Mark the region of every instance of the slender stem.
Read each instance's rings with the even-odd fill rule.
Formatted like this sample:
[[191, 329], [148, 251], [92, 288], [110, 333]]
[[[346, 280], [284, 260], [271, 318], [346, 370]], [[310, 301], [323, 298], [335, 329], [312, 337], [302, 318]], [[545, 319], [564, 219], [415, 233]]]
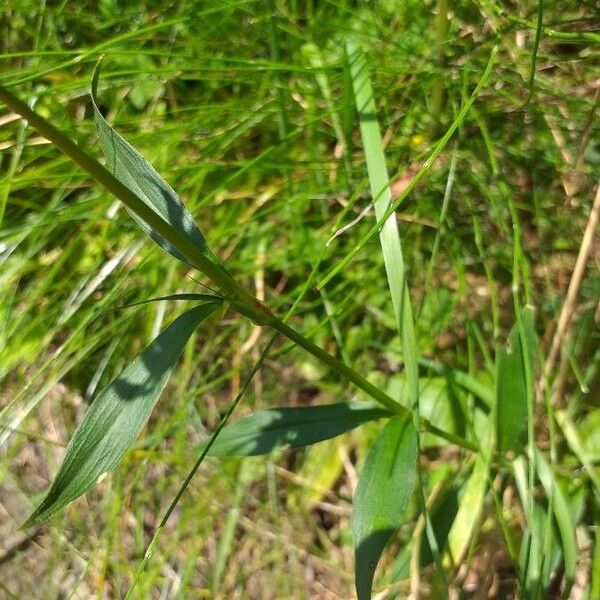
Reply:
[[244, 396], [252, 380], [262, 365], [268, 354], [276, 338], [276, 332], [268, 342], [248, 376], [247, 376], [243, 385], [201, 452], [199, 456], [162, 517], [158, 527], [155, 531], [142, 560], [138, 566], [132, 583], [125, 596], [125, 600], [130, 599], [145, 570], [146, 566], [169, 519], [187, 488], [224, 427]]
[[543, 25], [544, 0], [538, 0], [538, 10], [536, 26], [531, 59], [531, 71], [529, 81], [529, 90], [526, 102], [531, 100], [534, 93], [536, 69], [538, 53], [541, 37]]
[[365, 392], [375, 400], [396, 415], [404, 417], [410, 414], [409, 410], [394, 400], [384, 392], [369, 382], [368, 380], [348, 366], [331, 355], [282, 321], [277, 320], [271, 326], [324, 363], [356, 385], [357, 387]]
[[[49, 140], [142, 219], [159, 234], [176, 248], [198, 269], [219, 286], [232, 302], [232, 307], [259, 325], [269, 326], [278, 331], [355, 385], [394, 414], [406, 417], [411, 412], [401, 405], [354, 370], [328, 353], [282, 321], [271, 312], [269, 308], [240, 286], [223, 265], [208, 258], [187, 236], [183, 235], [165, 221], [97, 161], [90, 156], [44, 118], [34, 112], [21, 100], [11, 92], [0, 85], [0, 99], [29, 122], [38, 132]], [[458, 436], [441, 431], [422, 417], [419, 422], [424, 429], [466, 449], [477, 451], [476, 445]]]
[[150, 225], [154, 230], [180, 250], [192, 263], [220, 286], [223, 291], [233, 294], [237, 292], [235, 281], [223, 266], [210, 260], [198, 247], [164, 220], [128, 188], [117, 179], [101, 164], [76, 145], [73, 141], [44, 118], [35, 113], [21, 100], [4, 87], [0, 85], [0, 99], [5, 102], [8, 106], [27, 120], [38, 132], [51, 141], [61, 150], [126, 205], [130, 209]]
[[[410, 414], [409, 409], [401, 405], [384, 392], [372, 384], [361, 375], [319, 347], [279, 319], [275, 318], [271, 326], [341, 375], [345, 377], [355, 385], [394, 414], [404, 417]], [[419, 420], [422, 429], [463, 448], [478, 453], [478, 445], [460, 436], [443, 431], [421, 416]]]
[[441, 120], [446, 98], [445, 81], [446, 53], [446, 49], [448, 33], [448, 0], [437, 0], [437, 13], [434, 20], [435, 44], [434, 50], [436, 67], [436, 75], [433, 81], [431, 97], [431, 108], [430, 112], [433, 122], [431, 134], [432, 140], [437, 137], [441, 127]]

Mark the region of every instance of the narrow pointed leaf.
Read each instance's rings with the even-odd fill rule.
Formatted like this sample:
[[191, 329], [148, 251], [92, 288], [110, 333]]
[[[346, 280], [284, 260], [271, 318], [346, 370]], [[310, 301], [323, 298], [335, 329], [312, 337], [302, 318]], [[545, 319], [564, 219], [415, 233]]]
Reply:
[[353, 513], [352, 520], [356, 567], [355, 572], [355, 580], [358, 600], [367, 600], [371, 598], [371, 589], [375, 570], [382, 552], [391, 535], [397, 530], [410, 501], [416, 479], [417, 467], [417, 434], [411, 419], [402, 419], [394, 416], [386, 425], [379, 435], [368, 455], [361, 473], [353, 502]]
[[[374, 96], [365, 55], [358, 47], [354, 39], [349, 37], [346, 44], [356, 103], [370, 186], [375, 214], [377, 221], [383, 219], [392, 202], [392, 198], [382, 137], [377, 117]], [[401, 339], [404, 364], [408, 379], [411, 405], [416, 405], [418, 401], [418, 352], [410, 297], [406, 279], [405, 266], [396, 217], [393, 213], [387, 219], [381, 228], [379, 234], [389, 289], [397, 327]]]
[[357, 402], [305, 407], [277, 408], [255, 412], [224, 428], [209, 451], [210, 456], [246, 456], [266, 454], [277, 448], [286, 447], [301, 447], [335, 437], [365, 422], [391, 415], [384, 409], [375, 407], [367, 403]]
[[463, 487], [459, 507], [448, 535], [446, 552], [444, 556], [444, 566], [451, 570], [461, 563], [467, 551], [473, 535], [477, 529], [485, 502], [489, 473], [489, 458], [482, 453], [476, 457], [474, 466], [471, 475]]
[[156, 302], [173, 300], [176, 301], [195, 301], [204, 303], [219, 302], [223, 299], [220, 296], [196, 293], [180, 293], [178, 294], [173, 294], [152, 298], [123, 305], [121, 308], [127, 308]]
[[23, 526], [32, 526], [46, 519], [93, 487], [100, 476], [114, 468], [124, 454], [133, 443], [148, 420], [161, 392], [164, 388], [175, 364], [190, 336], [197, 326], [211, 315], [219, 305], [214, 303], [197, 306], [178, 317], [106, 388], [102, 391], [89, 408], [67, 447], [64, 460], [45, 498]]
[[576, 525], [572, 518], [567, 501], [561, 489], [556, 480], [553, 471], [541, 452], [536, 451], [536, 464], [539, 477], [548, 497], [553, 499], [552, 506], [560, 535], [562, 541], [561, 548], [563, 554], [565, 575], [569, 589], [566, 592], [567, 595], [575, 577], [578, 555], [575, 533]]
[[523, 333], [521, 337], [517, 323], [511, 330], [506, 346], [499, 351], [497, 370], [497, 442], [499, 451], [519, 450], [524, 440], [527, 422], [527, 412], [528, 392], [526, 376], [526, 368], [532, 373], [533, 369], [535, 338], [533, 309], [524, 308], [521, 318]]
[[[137, 150], [113, 129], [100, 112], [97, 101], [97, 88], [99, 76], [99, 66], [97, 66], [92, 79], [92, 99], [96, 128], [102, 148], [106, 158], [106, 168], [158, 215], [176, 230], [183, 234], [199, 248], [208, 259], [215, 263], [219, 262], [207, 245], [204, 237], [190, 213], [188, 212], [179, 196]], [[191, 266], [188, 260], [171, 244], [134, 213], [130, 213], [142, 229], [165, 250], [184, 263]]]

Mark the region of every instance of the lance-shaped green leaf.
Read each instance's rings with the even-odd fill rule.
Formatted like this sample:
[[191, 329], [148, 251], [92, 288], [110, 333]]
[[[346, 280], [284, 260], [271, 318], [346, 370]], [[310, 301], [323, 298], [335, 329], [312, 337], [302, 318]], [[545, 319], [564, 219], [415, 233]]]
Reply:
[[375, 407], [369, 403], [355, 402], [306, 407], [276, 408], [256, 412], [224, 428], [209, 451], [210, 456], [248, 456], [265, 454], [282, 447], [301, 447], [335, 437], [365, 422], [391, 415], [387, 410]]
[[[377, 116], [374, 96], [365, 55], [357, 46], [355, 39], [351, 35], [346, 44], [358, 115], [375, 215], [378, 221], [384, 218], [386, 212], [392, 203], [392, 198], [383, 143]], [[401, 340], [404, 364], [408, 380], [411, 406], [417, 405], [419, 393], [418, 370], [418, 352], [410, 296], [406, 279], [406, 271], [396, 217], [393, 213], [387, 219], [380, 229], [380, 241], [395, 320]]]
[[548, 497], [552, 499], [552, 507], [562, 542], [561, 548], [564, 561], [564, 568], [567, 586], [566, 594], [568, 594], [574, 580], [577, 563], [578, 555], [575, 532], [576, 528], [576, 523], [564, 494], [555, 477], [552, 469], [541, 452], [536, 450], [536, 465], [539, 478], [545, 490]]
[[[138, 151], [113, 129], [100, 112], [97, 101], [97, 90], [100, 68], [98, 64], [93, 75], [91, 94], [97, 131], [102, 148], [106, 158], [106, 168], [152, 210], [176, 230], [183, 234], [199, 248], [207, 258], [216, 264], [220, 264], [208, 246], [198, 226], [178, 195]], [[138, 224], [155, 242], [172, 255], [189, 266], [193, 265], [168, 241], [154, 230], [142, 219], [133, 212], [129, 211]]]
[[407, 508], [415, 485], [417, 469], [417, 435], [411, 418], [393, 417], [386, 425], [379, 435], [368, 455], [361, 473], [353, 502], [352, 524], [356, 566], [355, 571], [355, 580], [358, 600], [368, 600], [371, 596], [371, 589], [375, 570], [382, 552], [391, 535], [396, 531]]
[[518, 450], [523, 441], [527, 423], [528, 403], [528, 396], [533, 390], [528, 390], [527, 377], [527, 372], [533, 373], [535, 345], [534, 318], [533, 308], [525, 307], [521, 314], [521, 333], [517, 323], [511, 330], [506, 346], [500, 349], [498, 356], [496, 396], [497, 408], [497, 442], [499, 451]]
[[91, 405], [70, 441], [62, 464], [45, 498], [23, 526], [32, 526], [46, 519], [93, 487], [101, 475], [112, 470], [132, 444], [146, 423], [186, 343], [197, 326], [214, 312], [220, 304], [208, 303], [193, 308], [177, 318], [106, 388], [102, 391]]

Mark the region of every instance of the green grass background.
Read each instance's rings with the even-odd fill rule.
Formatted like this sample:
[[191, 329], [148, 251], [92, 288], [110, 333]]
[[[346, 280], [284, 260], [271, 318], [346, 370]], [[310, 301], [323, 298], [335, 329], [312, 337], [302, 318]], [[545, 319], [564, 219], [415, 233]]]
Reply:
[[[546, 2], [539, 49], [534, 52], [538, 2], [449, 1], [447, 27], [438, 16], [446, 2], [237, 1], [233, 2], [8, 2], [0, 8], [0, 80], [98, 157], [88, 88], [95, 61], [105, 55], [100, 94], [106, 116], [176, 189], [200, 224], [212, 248], [250, 289], [283, 315], [312, 276], [317, 284], [353, 247], [374, 223], [351, 80], [344, 56], [345, 38], [352, 32], [367, 53], [389, 172], [399, 177], [416, 172], [478, 82], [494, 44], [500, 49], [490, 80], [434, 167], [397, 210], [421, 354], [489, 380], [494, 371], [494, 353], [515, 321], [513, 295], [535, 307], [541, 358], [548, 349], [598, 183], [600, 136], [597, 122], [599, 34], [594, 2]], [[197, 446], [213, 429], [267, 342], [267, 335], [233, 314], [207, 324], [193, 339], [142, 438], [113, 474], [47, 525], [32, 532], [17, 531], [56, 472], [66, 442], [89, 402], [181, 308], [175, 302], [121, 308], [149, 297], [204, 289], [183, 267], [145, 239], [125, 210], [34, 131], [0, 106], [0, 597], [122, 598], [160, 518], [195, 459]], [[349, 598], [353, 590], [350, 502], [358, 471], [377, 429], [375, 424], [309, 449], [244, 460], [209, 461], [203, 466], [172, 517], [135, 595], [140, 598]], [[593, 551], [599, 516], [598, 497], [564, 426], [554, 420], [553, 409], [562, 409], [592, 463], [600, 461], [598, 390], [598, 302], [600, 286], [597, 249], [592, 256], [557, 375], [565, 380], [562, 397], [537, 405], [536, 443], [550, 461], [567, 500], [578, 543], [578, 587], [590, 595], [600, 590], [600, 558]], [[402, 393], [401, 354], [378, 241], [374, 239], [320, 291], [312, 284], [291, 319], [294, 326], [381, 386]], [[515, 559], [504, 545], [502, 527], [518, 545], [525, 529], [522, 507], [510, 472], [499, 469], [494, 484], [501, 494], [482, 497], [472, 513], [481, 512], [464, 559], [446, 571], [455, 592], [471, 598], [485, 590], [512, 598], [516, 590]], [[272, 405], [314, 404], [355, 398], [357, 392], [302, 352], [278, 342], [237, 414]], [[425, 448], [426, 496], [461, 499], [473, 462], [450, 448]], [[375, 588], [404, 599], [410, 590], [402, 551], [416, 522], [410, 520], [391, 545]], [[560, 598], [560, 539], [553, 523], [541, 517], [539, 541], [549, 551], [532, 596]], [[422, 596], [438, 598], [431, 567], [422, 566]], [[422, 385], [439, 386], [439, 381], [423, 370]], [[542, 507], [551, 501], [540, 484], [537, 499]]]

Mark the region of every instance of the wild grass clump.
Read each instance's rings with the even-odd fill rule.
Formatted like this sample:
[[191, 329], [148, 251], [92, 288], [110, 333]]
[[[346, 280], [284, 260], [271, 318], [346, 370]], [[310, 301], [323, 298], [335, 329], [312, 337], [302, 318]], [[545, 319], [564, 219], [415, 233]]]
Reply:
[[242, 2], [214, 6], [121, 8], [103, 1], [96, 10], [23, 6], [1, 10], [2, 39], [0, 233], [3, 333], [1, 351], [0, 444], [3, 448], [0, 503], [8, 518], [0, 558], [2, 589], [10, 597], [27, 595], [40, 587], [74, 597], [346, 597], [353, 585], [359, 597], [596, 597], [600, 592], [600, 553], [596, 544], [599, 485], [594, 388], [598, 380], [597, 304], [600, 280], [586, 265], [591, 260], [600, 210], [596, 113], [599, 96], [590, 76], [599, 37], [586, 7], [524, 6], [518, 17], [487, 1], [461, 6], [440, 0], [434, 5]]

